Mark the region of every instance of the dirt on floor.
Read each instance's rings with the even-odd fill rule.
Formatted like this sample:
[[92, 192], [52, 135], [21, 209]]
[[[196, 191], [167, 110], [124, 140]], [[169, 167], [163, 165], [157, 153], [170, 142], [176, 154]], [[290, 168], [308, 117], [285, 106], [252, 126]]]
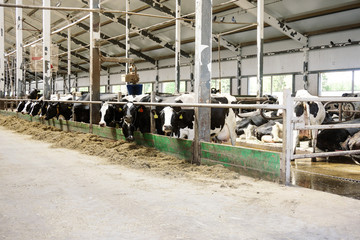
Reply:
[[[52, 143], [52, 147], [57, 148], [66, 148], [80, 151], [82, 153], [90, 155], [97, 156], [107, 159], [108, 163], [114, 164], [118, 164], [137, 169], [147, 169], [151, 171], [155, 171], [161, 174], [176, 177], [185, 177], [191, 179], [195, 178], [198, 180], [204, 177], [208, 177], [227, 180], [238, 179], [240, 175], [227, 169], [221, 165], [209, 166], [197, 166], [172, 156], [163, 153], [154, 148], [146, 147], [120, 140], [116, 141], [103, 138], [89, 133], [69, 132], [62, 131], [54, 127], [35, 122], [30, 122], [20, 119], [15, 116], [4, 116], [0, 115], [0, 125], [20, 133], [31, 135], [33, 139]], [[229, 184], [233, 187], [233, 184]]]

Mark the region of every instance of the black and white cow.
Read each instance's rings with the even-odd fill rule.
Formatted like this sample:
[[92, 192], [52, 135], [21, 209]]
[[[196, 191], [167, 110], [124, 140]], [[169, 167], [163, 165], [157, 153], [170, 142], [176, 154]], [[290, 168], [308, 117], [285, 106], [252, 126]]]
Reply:
[[[81, 122], [89, 123], [90, 121], [90, 106], [89, 104], [79, 103], [74, 103], [74, 121]], [[101, 93], [100, 96], [100, 101], [116, 101], [117, 99], [117, 94], [105, 93]], [[90, 101], [90, 94], [88, 93], [84, 93], [76, 100], [79, 101]]]
[[43, 102], [40, 108], [39, 113], [38, 113], [40, 118], [44, 118], [46, 115], [47, 110], [49, 103], [50, 102], [44, 101]]
[[36, 89], [34, 89], [29, 93], [28, 98], [31, 99], [35, 99], [33, 100], [38, 99], [43, 95], [40, 94], [40, 90]]
[[[153, 113], [160, 116], [162, 129], [168, 135], [177, 136], [181, 138], [193, 139], [194, 137], [193, 129], [194, 123], [194, 108], [188, 108], [172, 107], [168, 106], [160, 112]], [[236, 139], [236, 131], [235, 133], [236, 126], [235, 113], [232, 108], [211, 108], [211, 128], [210, 133], [213, 140], [220, 142], [231, 140], [232, 145], [235, 145]], [[224, 104], [236, 103], [236, 98], [227, 94], [212, 94], [211, 99], [211, 103]], [[194, 103], [195, 101], [194, 94], [183, 94], [175, 99], [175, 103]]]
[[39, 100], [39, 101], [33, 103], [29, 114], [31, 116], [35, 116], [39, 114], [43, 104], [44, 104], [43, 98], [42, 96]]
[[20, 101], [20, 102], [17, 107], [16, 110], [16, 112], [22, 112], [22, 111], [24, 108], [27, 101]]
[[115, 127], [118, 122], [119, 125], [122, 119], [123, 115], [122, 107], [119, 105], [115, 105], [107, 103], [109, 102], [104, 102], [101, 107], [100, 112], [100, 119], [99, 126], [104, 127], [106, 126]]
[[[341, 146], [341, 143], [346, 141], [349, 137], [351, 137], [360, 131], [360, 128], [346, 128], [344, 129], [325, 129], [320, 132], [318, 136], [317, 147], [320, 149], [324, 151], [333, 151], [342, 150], [344, 147]], [[342, 124], [356, 124], [360, 123], [360, 119], [356, 119], [348, 121], [342, 122]], [[336, 124], [339, 122], [335, 123]]]
[[[315, 100], [308, 102], [304, 102], [300, 101], [295, 103], [294, 114], [293, 120], [295, 121], [295, 126], [300, 125], [298, 126], [309, 125], [321, 125], [324, 121], [326, 114], [324, 106], [320, 101], [316, 101], [318, 97], [312, 95], [306, 90], [302, 89], [297, 91], [295, 97], [304, 98], [312, 98]], [[318, 130], [312, 130], [312, 140], [313, 152], [315, 152], [315, 148], [317, 143]], [[293, 132], [294, 137], [293, 142], [293, 146], [294, 152], [299, 140], [298, 135], [299, 137], [299, 131], [295, 130]]]
[[134, 102], [150, 102], [150, 94], [145, 94], [143, 95], [139, 95], [134, 97], [130, 96], [126, 97], [121, 100], [123, 102], [127, 102], [122, 108], [123, 115], [123, 119], [121, 127], [124, 135], [127, 141], [134, 141], [134, 131], [138, 130], [142, 133], [150, 133], [150, 108], [143, 105], [135, 105]]
[[46, 113], [45, 120], [47, 120], [51, 119], [55, 117], [58, 119], [70, 120], [70, 119], [72, 116], [72, 104], [68, 103], [58, 102], [56, 103], [52, 103], [48, 105]]
[[33, 102], [29, 101], [28, 100], [25, 104], [25, 105], [22, 111], [20, 112], [23, 114], [29, 114], [32, 108]]

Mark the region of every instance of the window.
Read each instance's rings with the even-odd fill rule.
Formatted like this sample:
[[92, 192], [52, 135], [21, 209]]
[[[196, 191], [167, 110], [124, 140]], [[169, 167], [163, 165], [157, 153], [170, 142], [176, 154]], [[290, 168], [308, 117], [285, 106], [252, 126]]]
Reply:
[[360, 90], [360, 70], [356, 70], [355, 72], [354, 70], [354, 91], [359, 92]]
[[78, 92], [89, 92], [89, 87], [78, 87]]
[[219, 85], [221, 84], [221, 93], [226, 93], [230, 94], [231, 88], [231, 79], [229, 78], [222, 78], [220, 82], [220, 79], [212, 79], [211, 82], [211, 88], [214, 88], [219, 89]]
[[100, 86], [100, 93], [106, 93], [106, 86]]
[[[161, 83], [162, 85], [162, 92], [167, 93], [175, 93], [175, 82], [165, 82]], [[184, 81], [180, 81], [180, 92], [185, 92], [186, 90], [186, 82]]]
[[[319, 74], [320, 78], [320, 86], [321, 84], [320, 92], [320, 96], [340, 96], [345, 92], [349, 93], [353, 93], [353, 86], [352, 88], [353, 82], [353, 71], [336, 71], [332, 72], [324, 72]], [[360, 77], [359, 75], [359, 71], [354, 71], [357, 72], [355, 80], [357, 76], [358, 81]], [[356, 87], [360, 90], [360, 88], [359, 84], [357, 81], [355, 89]]]
[[147, 93], [151, 93], [152, 91], [152, 83], [144, 83], [143, 86], [143, 94]]
[[112, 91], [112, 93], [116, 93], [120, 92], [123, 94], [121, 95], [126, 95], [127, 93], [127, 89], [126, 85], [113, 85], [111, 89]]
[[[293, 76], [291, 75], [272, 75], [270, 76], [264, 76], [263, 79], [263, 95], [267, 94], [274, 95], [278, 97], [281, 97], [284, 89], [287, 88], [292, 89]], [[248, 80], [248, 94], [251, 95], [257, 95], [258, 86], [257, 83], [257, 77], [249, 77]]]

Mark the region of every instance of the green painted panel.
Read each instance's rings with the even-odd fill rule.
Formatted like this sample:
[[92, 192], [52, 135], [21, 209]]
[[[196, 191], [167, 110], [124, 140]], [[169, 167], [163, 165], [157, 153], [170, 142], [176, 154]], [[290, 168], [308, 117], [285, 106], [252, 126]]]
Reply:
[[247, 174], [248, 175], [273, 180], [278, 180], [280, 176], [280, 153], [267, 151], [263, 151], [256, 149], [251, 149], [226, 145], [215, 144], [209, 143], [201, 143], [201, 160], [203, 164], [221, 164], [225, 166]]

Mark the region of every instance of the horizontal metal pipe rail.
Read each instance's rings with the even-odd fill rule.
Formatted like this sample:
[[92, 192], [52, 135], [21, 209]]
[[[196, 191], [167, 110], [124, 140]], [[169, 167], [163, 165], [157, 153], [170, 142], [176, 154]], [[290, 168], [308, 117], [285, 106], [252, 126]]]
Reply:
[[[281, 105], [267, 104], [207, 104], [197, 103], [199, 104], [194, 103], [190, 104], [186, 103], [166, 103], [146, 102], [133, 102], [134, 105], [155, 106], [164, 106], [187, 107], [199, 107], [222, 108], [230, 108], [253, 109], [272, 109], [276, 110], [279, 109], [283, 109], [285, 108]], [[104, 102], [100, 101], [86, 101], [66, 100], [44, 100], [42, 101], [51, 102], [59, 102], [72, 103], [95, 104], [100, 104]], [[24, 101], [39, 101], [41, 100], [23, 99], [8, 99], [0, 98], [0, 101], [17, 101], [15, 102]], [[107, 101], [107, 103], [112, 104], [125, 104], [128, 102], [115, 102]]]

